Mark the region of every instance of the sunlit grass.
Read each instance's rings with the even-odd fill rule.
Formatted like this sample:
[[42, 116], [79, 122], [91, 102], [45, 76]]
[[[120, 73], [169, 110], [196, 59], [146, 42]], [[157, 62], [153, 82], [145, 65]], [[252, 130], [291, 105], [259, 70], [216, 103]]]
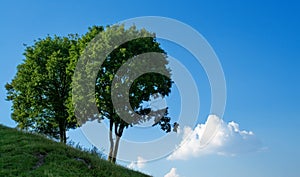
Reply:
[[22, 132], [15, 129], [5, 127], [0, 125], [0, 176], [30, 176], [67, 177], [82, 176], [86, 177], [90, 176], [105, 177], [131, 177], [148, 176], [139, 172], [133, 171], [117, 165], [112, 164], [105, 160], [98, 157], [97, 155], [81, 151], [61, 143], [55, 142], [40, 135]]

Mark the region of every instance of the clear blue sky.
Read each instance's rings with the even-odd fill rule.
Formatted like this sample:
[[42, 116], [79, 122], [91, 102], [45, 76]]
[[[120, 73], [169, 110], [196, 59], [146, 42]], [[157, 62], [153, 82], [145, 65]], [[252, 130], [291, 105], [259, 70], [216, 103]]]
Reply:
[[[11, 81], [16, 72], [16, 66], [22, 62], [23, 58], [24, 44], [32, 44], [35, 39], [44, 37], [48, 34], [65, 35], [69, 33], [85, 33], [88, 27], [94, 25], [106, 25], [113, 24], [126, 19], [141, 16], [162, 16], [176, 19], [190, 25], [204, 36], [214, 49], [220, 60], [225, 74], [227, 87], [227, 103], [223, 121], [224, 127], [232, 133], [230, 128], [239, 123], [239, 130], [233, 133], [243, 135], [242, 130], [246, 130], [246, 140], [253, 133], [262, 144], [246, 151], [239, 149], [239, 153], [234, 152], [234, 156], [228, 154], [228, 146], [221, 146], [211, 151], [226, 152], [222, 154], [214, 152], [190, 155], [186, 160], [174, 159], [163, 159], [147, 163], [136, 167], [140, 170], [156, 176], [162, 176], [175, 171], [179, 176], [192, 177], [204, 176], [209, 177], [217, 176], [244, 177], [298, 177], [300, 173], [299, 167], [300, 161], [300, 77], [300, 19], [300, 4], [297, 0], [277, 1], [266, 0], [240, 1], [174, 1], [105, 1], [81, 1], [2, 1], [0, 7], [0, 49], [1, 53], [0, 96], [0, 123], [12, 127], [16, 125], [10, 118], [10, 103], [5, 101], [6, 93], [4, 87], [5, 83]], [[189, 67], [188, 54], [178, 52], [174, 47], [164, 46], [168, 53], [174, 55]], [[242, 145], [233, 143], [230, 152], [238, 146], [253, 146], [253, 142], [241, 141]], [[201, 99], [201, 104], [205, 105], [206, 96], [200, 93]], [[191, 75], [197, 74], [197, 69], [190, 67]], [[200, 117], [198, 123], [203, 125], [206, 121]], [[176, 115], [176, 111], [174, 107], [171, 114]], [[234, 135], [232, 139], [238, 139], [238, 135]], [[232, 120], [236, 124], [229, 124]]]

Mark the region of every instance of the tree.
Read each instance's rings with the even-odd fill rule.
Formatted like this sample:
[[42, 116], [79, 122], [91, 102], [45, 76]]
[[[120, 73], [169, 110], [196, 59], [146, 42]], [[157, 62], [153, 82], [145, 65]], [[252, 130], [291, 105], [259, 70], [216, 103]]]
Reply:
[[[108, 160], [115, 163], [119, 146], [119, 141], [123, 134], [125, 128], [153, 119], [156, 121], [152, 126], [159, 125], [163, 131], [170, 132], [171, 130], [170, 118], [168, 115], [167, 108], [162, 108], [154, 109], [146, 104], [154, 98], [167, 96], [171, 91], [172, 82], [170, 78], [171, 72], [167, 67], [168, 63], [165, 51], [161, 49], [158, 42], [156, 42], [155, 35], [149, 32], [144, 29], [138, 30], [134, 25], [126, 30], [123, 24], [109, 27], [98, 33], [95, 37], [81, 53], [81, 59], [75, 62], [77, 66], [72, 85], [74, 106], [76, 115], [80, 124], [84, 124], [87, 121], [109, 119], [109, 134], [110, 148]], [[146, 73], [138, 75], [144, 68], [152, 68], [153, 72]], [[128, 97], [131, 109], [122, 101]], [[115, 45], [120, 41], [124, 41], [127, 37], [131, 41], [126, 41], [120, 45]], [[127, 67], [123, 71], [119, 71], [125, 63]], [[97, 112], [93, 109], [94, 103], [96, 104]], [[154, 72], [156, 70], [160, 70], [163, 74]], [[138, 57], [145, 53], [151, 54]], [[109, 51], [112, 51], [107, 55], [105, 54]], [[114, 142], [113, 133], [116, 138]], [[122, 113], [127, 114], [122, 117]]]
[[52, 37], [48, 36], [44, 39], [38, 39], [32, 46], [26, 47], [24, 54], [25, 58], [22, 64], [18, 65], [17, 70], [17, 74], [11, 82], [6, 84], [7, 96], [7, 100], [12, 101], [12, 119], [18, 123], [17, 127], [31, 131], [42, 133], [55, 138], [59, 138], [61, 142], [66, 143], [66, 131], [71, 128], [75, 128], [77, 124], [74, 114], [69, 114], [68, 103], [70, 100], [70, 95], [72, 76], [72, 72], [69, 67], [72, 58], [78, 57], [74, 54], [78, 53], [77, 49], [78, 35], [70, 35], [67, 37], [60, 37], [56, 36]]

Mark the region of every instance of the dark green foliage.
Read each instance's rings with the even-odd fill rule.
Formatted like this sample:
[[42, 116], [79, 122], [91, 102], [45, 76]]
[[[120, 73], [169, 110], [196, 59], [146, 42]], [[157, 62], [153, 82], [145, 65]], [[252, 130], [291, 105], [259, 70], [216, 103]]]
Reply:
[[[110, 123], [110, 147], [109, 160], [115, 163], [120, 138], [125, 128], [153, 119], [157, 121], [156, 125], [160, 125], [163, 131], [170, 132], [171, 128], [170, 119], [167, 115], [164, 108], [155, 111], [148, 107], [145, 107], [143, 103], [149, 102], [151, 97], [158, 93], [163, 97], [168, 96], [171, 90], [172, 82], [170, 78], [171, 73], [167, 67], [168, 63], [165, 52], [160, 47], [158, 42], [156, 42], [155, 35], [143, 29], [139, 30], [134, 26], [127, 29], [122, 25], [110, 26], [98, 33], [85, 50], [82, 51], [81, 60], [78, 61], [81, 67], [77, 68], [73, 81], [73, 97], [75, 101], [76, 113], [80, 124], [84, 124], [87, 121], [109, 119]], [[130, 78], [146, 68], [162, 71], [164, 75], [153, 72], [143, 74], [136, 78]], [[125, 97], [129, 98], [130, 105], [133, 111], [138, 114], [133, 114], [131, 110], [122, 101]], [[129, 121], [124, 121], [123, 117], [117, 113], [124, 112], [130, 114]], [[144, 59], [136, 57], [146, 53], [160, 53], [155, 55], [145, 57]], [[120, 73], [119, 70], [125, 64], [129, 65], [127, 69]], [[133, 39], [124, 43], [118, 44], [119, 41], [123, 41], [125, 39]], [[115, 95], [118, 107], [112, 103]], [[94, 103], [94, 99], [97, 106], [97, 111], [93, 110]], [[112, 89], [116, 89], [116, 94], [112, 96]], [[116, 137], [115, 143], [113, 139], [113, 132]], [[129, 59], [135, 59], [140, 61], [136, 62]], [[117, 80], [113, 84], [113, 78]], [[107, 50], [111, 52], [106, 55]], [[128, 93], [123, 93], [124, 91], [128, 90]], [[152, 111], [151, 115], [147, 114]], [[94, 88], [95, 93], [92, 92]]]
[[[18, 66], [18, 71], [11, 83], [6, 84], [7, 100], [12, 101], [12, 119], [18, 123], [19, 129], [38, 132], [56, 138], [60, 138], [60, 141], [66, 143], [66, 131], [83, 124], [87, 121], [109, 119], [110, 123], [110, 140], [111, 146], [109, 158], [112, 162], [116, 161], [119, 142], [125, 128], [154, 119], [156, 123], [152, 126], [159, 125], [164, 132], [171, 132], [170, 119], [166, 108], [161, 108], [154, 110], [150, 107], [145, 106], [144, 102], [149, 102], [152, 97], [167, 97], [171, 90], [172, 82], [170, 78], [171, 72], [167, 67], [168, 63], [165, 52], [160, 47], [153, 34], [143, 29], [139, 30], [134, 26], [127, 29], [122, 24], [105, 28], [93, 25], [84, 36], [72, 35], [65, 37], [51, 36], [35, 41], [33, 46], [26, 47], [24, 54], [25, 58], [24, 62]], [[125, 106], [121, 100], [118, 107], [113, 106], [113, 98], [120, 100], [128, 97], [130, 106]], [[130, 114], [130, 121], [124, 121], [118, 112], [125, 112]], [[139, 73], [146, 68], [152, 71], [130, 79], [131, 74]], [[124, 87], [128, 88], [126, 93], [111, 97], [114, 88], [119, 93], [124, 92]], [[137, 58], [145, 53], [159, 53], [159, 55], [154, 55], [143, 58]], [[125, 63], [130, 68], [120, 73], [117, 72]], [[118, 41], [123, 41], [126, 37], [132, 40], [117, 45]], [[115, 145], [113, 139], [113, 132], [116, 136]], [[100, 66], [99, 58], [104, 61]], [[156, 70], [160, 71], [164, 74], [157, 74]], [[112, 83], [115, 77], [118, 83]], [[138, 59], [138, 62], [131, 61], [131, 59]], [[91, 87], [95, 91], [89, 92]], [[112, 52], [106, 55], [107, 50]], [[98, 111], [94, 112], [93, 107]], [[83, 66], [78, 69], [78, 65]], [[132, 111], [127, 108], [132, 107]]]
[[17, 73], [11, 83], [6, 84], [7, 94], [7, 100], [12, 101], [12, 119], [18, 123], [18, 127], [25, 130], [34, 131], [48, 135], [55, 138], [60, 138], [61, 142], [66, 142], [66, 131], [71, 128], [76, 128], [76, 117], [68, 113], [68, 109], [67, 105], [69, 100], [70, 95], [72, 74], [68, 67], [70, 64], [71, 58], [75, 57], [77, 43], [78, 39], [78, 35], [71, 35], [67, 37], [49, 36], [44, 39], [36, 40], [33, 46], [26, 47], [24, 54], [25, 57], [24, 62], [17, 67]]
[[72, 79], [77, 61], [82, 51], [86, 46], [89, 41], [93, 39], [98, 32], [103, 30], [103, 27], [93, 26], [86, 35], [80, 37], [75, 34], [71, 34], [66, 37], [60, 37], [56, 36], [52, 37], [48, 36], [44, 39], [38, 39], [32, 46], [26, 47], [24, 54], [25, 57], [24, 62], [17, 67], [17, 73], [12, 82], [6, 84], [7, 96], [7, 100], [12, 101], [12, 119], [16, 121], [19, 129], [38, 132], [55, 138], [59, 138], [61, 142], [66, 143], [66, 131], [71, 128], [75, 128], [78, 126], [72, 105], [71, 88]]

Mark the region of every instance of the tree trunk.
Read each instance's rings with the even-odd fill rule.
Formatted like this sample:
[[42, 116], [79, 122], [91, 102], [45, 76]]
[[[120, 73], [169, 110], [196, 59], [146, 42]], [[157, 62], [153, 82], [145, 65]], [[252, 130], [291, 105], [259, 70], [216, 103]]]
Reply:
[[[116, 162], [118, 150], [121, 137], [123, 133], [124, 128], [125, 128], [123, 124], [114, 123], [111, 119], [110, 124], [110, 130], [109, 134], [110, 144], [110, 150], [108, 160], [109, 161], [115, 164]], [[113, 134], [113, 124], [115, 127], [115, 133], [116, 141], [114, 145]]]
[[59, 139], [60, 137], [60, 142], [63, 143], [63, 132], [61, 128], [59, 130], [60, 135]]
[[113, 156], [112, 161], [115, 165], [116, 162], [116, 159], [118, 151], [120, 139], [122, 137], [116, 136], [116, 142], [114, 148]]
[[66, 128], [64, 128], [63, 131], [63, 143], [66, 144], [66, 139], [67, 141], [66, 134]]
[[116, 127], [115, 130], [116, 142], [114, 148], [112, 161], [115, 165], [117, 157], [117, 156], [119, 145], [120, 140], [122, 136], [124, 128], [124, 124], [119, 124], [114, 126]]
[[60, 136], [59, 139], [60, 137], [60, 142], [66, 144], [66, 129], [63, 123], [60, 123], [59, 128], [59, 132]]
[[113, 128], [113, 120], [110, 120], [110, 126], [109, 135], [110, 145], [110, 149], [108, 159], [109, 162], [112, 162], [113, 156], [114, 147], [113, 132], [112, 134], [113, 130], [112, 132]]

